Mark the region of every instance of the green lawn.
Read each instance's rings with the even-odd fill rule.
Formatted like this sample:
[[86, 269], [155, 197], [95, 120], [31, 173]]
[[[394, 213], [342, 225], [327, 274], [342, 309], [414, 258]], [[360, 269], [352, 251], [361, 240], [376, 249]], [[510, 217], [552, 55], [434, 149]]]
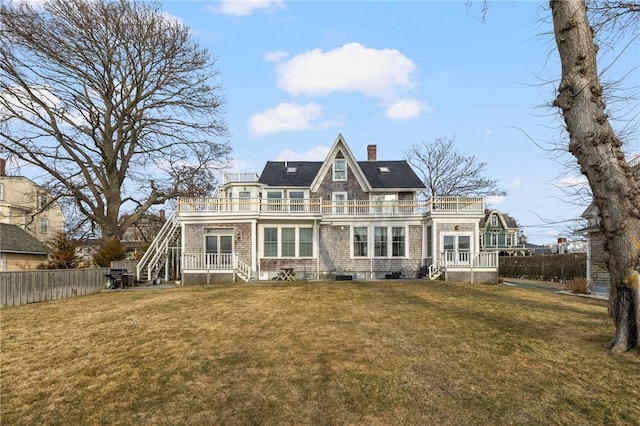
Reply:
[[396, 280], [392, 281], [282, 284], [267, 283], [177, 288], [159, 291], [115, 291], [65, 300], [0, 309], [1, 393], [1, 424], [246, 425], [447, 425], [516, 424], [619, 425], [640, 424], [640, 358], [633, 354], [612, 356], [602, 347], [614, 333], [604, 301], [504, 286]]

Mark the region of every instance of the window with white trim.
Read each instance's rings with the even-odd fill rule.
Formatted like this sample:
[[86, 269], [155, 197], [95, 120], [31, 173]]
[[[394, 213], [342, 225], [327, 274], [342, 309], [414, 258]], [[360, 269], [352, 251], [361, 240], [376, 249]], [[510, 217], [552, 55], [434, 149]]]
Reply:
[[282, 211], [282, 191], [267, 191], [267, 201], [268, 205], [267, 210], [272, 211]]
[[405, 227], [392, 227], [392, 257], [405, 257], [406, 246], [405, 231]]
[[368, 227], [353, 227], [353, 257], [368, 257]]
[[281, 230], [282, 238], [281, 257], [295, 257], [296, 255], [295, 250], [296, 252], [296, 247], [295, 228], [282, 228]]
[[0, 183], [0, 201], [4, 200], [4, 184]]
[[264, 228], [264, 254], [263, 252], [264, 257], [278, 257], [278, 228]]
[[387, 245], [388, 240], [387, 239], [387, 227], [374, 227], [374, 257], [387, 257], [388, 246]]
[[39, 208], [42, 210], [46, 209], [48, 205], [48, 196], [45, 194], [40, 194], [39, 197]]
[[299, 257], [313, 257], [313, 228], [299, 228], [299, 238], [298, 245], [299, 249], [298, 254]]
[[48, 233], [48, 227], [49, 223], [48, 219], [41, 219], [39, 223], [40, 225], [40, 233], [44, 234]]
[[344, 206], [347, 200], [347, 193], [345, 192], [334, 192], [332, 193], [332, 197], [334, 208], [334, 213], [338, 214], [342, 214], [345, 213], [345, 208]]
[[304, 207], [303, 203], [304, 195], [305, 195], [304, 191], [289, 191], [288, 194], [290, 200], [291, 208], [292, 211], [303, 211]]
[[344, 159], [336, 159], [335, 161], [334, 159], [333, 170], [333, 180], [336, 181], [346, 181], [347, 179], [346, 168], [346, 160]]
[[313, 257], [313, 227], [265, 227], [263, 233], [264, 238], [263, 243], [263, 257], [269, 257], [295, 258], [298, 257]]

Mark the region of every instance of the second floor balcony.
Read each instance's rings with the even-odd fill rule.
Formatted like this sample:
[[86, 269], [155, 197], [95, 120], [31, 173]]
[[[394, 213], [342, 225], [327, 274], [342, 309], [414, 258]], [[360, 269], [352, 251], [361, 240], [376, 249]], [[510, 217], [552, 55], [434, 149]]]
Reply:
[[317, 198], [302, 199], [262, 198], [182, 198], [178, 200], [178, 216], [185, 217], [220, 216], [273, 217], [291, 216], [316, 218], [345, 217], [349, 216], [358, 217], [366, 216], [373, 217], [419, 217], [429, 214], [433, 216], [456, 215], [482, 215], [484, 211], [484, 200], [480, 198], [458, 197], [439, 197], [429, 200], [390, 200], [386, 201], [370, 200], [352, 200], [340, 201], [324, 200]]

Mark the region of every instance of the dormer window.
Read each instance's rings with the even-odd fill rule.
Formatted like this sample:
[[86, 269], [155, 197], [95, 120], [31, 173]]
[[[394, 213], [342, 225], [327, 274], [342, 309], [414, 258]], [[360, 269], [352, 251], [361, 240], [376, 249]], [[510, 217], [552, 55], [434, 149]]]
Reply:
[[380, 173], [389, 173], [390, 171], [389, 167], [385, 166], [380, 166], [379, 169]]
[[498, 225], [498, 220], [497, 216], [491, 216], [490, 221], [490, 225], [493, 227], [497, 227]]
[[342, 159], [336, 159], [335, 161], [334, 159], [333, 172], [333, 180], [336, 181], [345, 181], [347, 180], [346, 173], [346, 160]]

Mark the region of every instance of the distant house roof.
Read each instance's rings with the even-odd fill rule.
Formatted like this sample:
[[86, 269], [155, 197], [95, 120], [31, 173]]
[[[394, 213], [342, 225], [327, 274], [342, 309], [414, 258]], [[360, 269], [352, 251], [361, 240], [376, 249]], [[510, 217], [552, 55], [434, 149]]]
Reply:
[[484, 217], [481, 220], [479, 226], [480, 228], [484, 228], [486, 226], [488, 219], [492, 214], [496, 214], [501, 215], [503, 219], [505, 224], [508, 229], [514, 229], [518, 228], [517, 221], [512, 217], [505, 213], [503, 213], [497, 210], [492, 210], [486, 212]]
[[0, 223], [0, 252], [39, 254], [45, 254], [49, 251], [46, 245], [21, 228], [15, 225]]
[[[424, 184], [405, 160], [396, 161], [359, 161], [359, 165], [372, 188], [379, 189], [396, 189], [400, 188], [415, 189], [424, 189]], [[296, 161], [280, 162], [268, 161], [259, 178], [259, 183], [271, 186], [296, 187], [309, 187], [318, 173], [323, 163], [319, 162]]]

